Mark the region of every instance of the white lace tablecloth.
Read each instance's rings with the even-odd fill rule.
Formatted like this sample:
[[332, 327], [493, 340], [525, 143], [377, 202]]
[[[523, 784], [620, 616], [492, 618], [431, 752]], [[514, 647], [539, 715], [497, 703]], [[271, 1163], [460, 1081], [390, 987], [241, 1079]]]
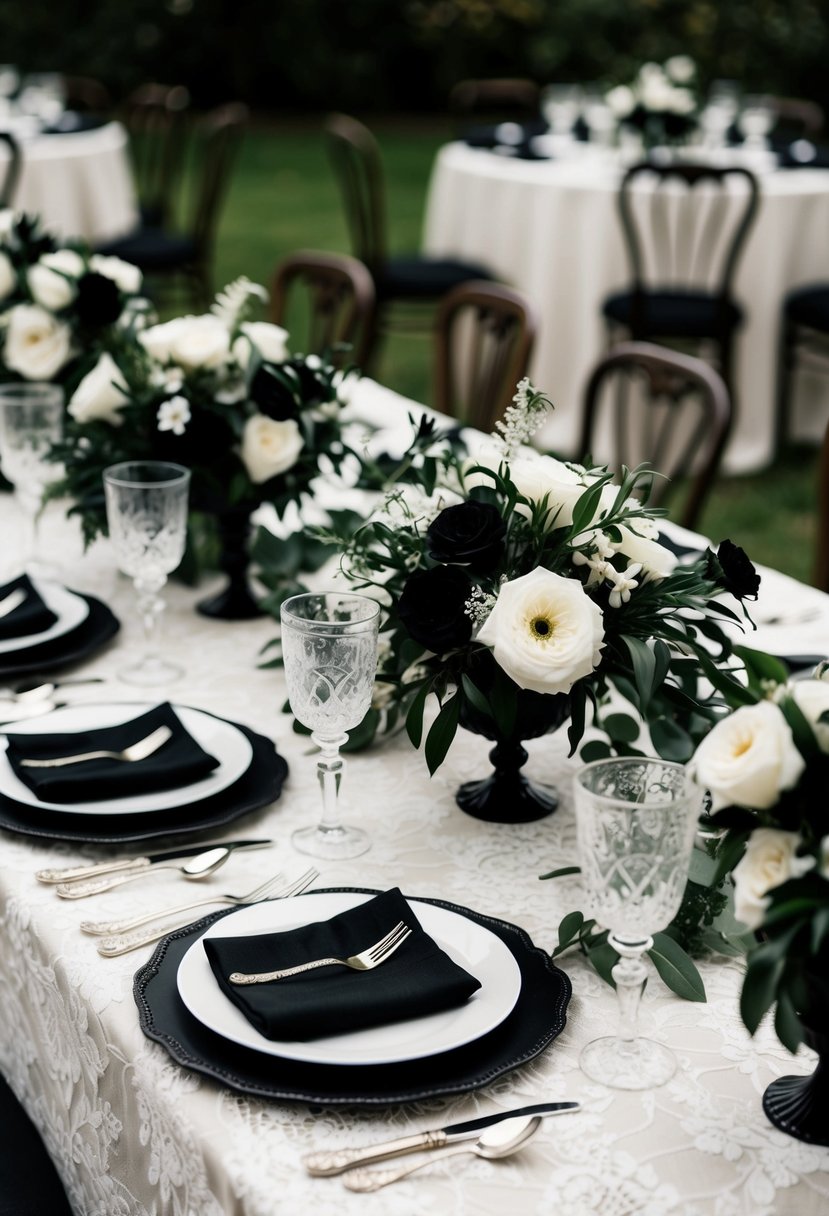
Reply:
[[[580, 434], [583, 396], [591, 369], [608, 347], [601, 307], [607, 296], [628, 286], [630, 273], [616, 201], [622, 166], [609, 153], [578, 144], [581, 153], [544, 162], [512, 159], [454, 142], [440, 150], [433, 169], [424, 224], [423, 250], [433, 255], [461, 257], [482, 262], [534, 302], [541, 319], [531, 370], [532, 380], [556, 402], [556, 410], [540, 437], [544, 444], [574, 459], [584, 455], [575, 450]], [[736, 421], [723, 458], [728, 471], [743, 472], [767, 466], [773, 458], [776, 370], [782, 302], [788, 290], [829, 279], [829, 171], [821, 169], [775, 170], [758, 171], [761, 203], [738, 266], [733, 291], [747, 318], [735, 342]], [[829, 416], [829, 394], [825, 378], [806, 370], [793, 380], [791, 434], [814, 441], [823, 435]]]
[[[93, 1216], [272, 1216], [312, 1211], [318, 1216], [365, 1213], [521, 1214], [589, 1216], [820, 1216], [829, 1206], [829, 1150], [803, 1145], [771, 1127], [761, 1111], [762, 1091], [777, 1075], [812, 1072], [815, 1058], [807, 1051], [789, 1057], [767, 1025], [749, 1039], [737, 1013], [740, 965], [732, 960], [704, 963], [707, 1004], [679, 1001], [653, 976], [642, 1004], [643, 1028], [670, 1045], [680, 1060], [676, 1077], [663, 1088], [640, 1094], [616, 1093], [586, 1080], [577, 1066], [580, 1047], [615, 1024], [615, 995], [577, 955], [561, 960], [574, 985], [565, 1031], [538, 1059], [473, 1094], [374, 1110], [322, 1109], [245, 1098], [180, 1067], [139, 1029], [131, 978], [153, 948], [105, 961], [77, 927], [94, 903], [62, 901], [33, 878], [36, 868], [100, 858], [106, 850], [39, 843], [4, 833], [0, 842], [0, 1067], [43, 1135], [78, 1215]], [[576, 878], [541, 883], [538, 875], [575, 860], [575, 827], [568, 790], [573, 768], [561, 734], [529, 742], [528, 774], [558, 786], [562, 805], [550, 819], [524, 826], [487, 825], [466, 817], [454, 805], [453, 792], [461, 781], [488, 773], [487, 742], [461, 733], [439, 773], [430, 781], [423, 758], [400, 736], [374, 751], [350, 758], [345, 788], [347, 816], [370, 831], [372, 851], [353, 862], [321, 864], [320, 886], [400, 887], [407, 895], [439, 897], [521, 925], [541, 948], [554, 948], [559, 919], [580, 902]], [[307, 861], [291, 851], [290, 831], [314, 820], [318, 809], [314, 759], [281, 710], [286, 691], [281, 673], [257, 669], [260, 649], [275, 633], [270, 620], [234, 624], [203, 619], [193, 609], [208, 590], [170, 586], [165, 642], [188, 669], [183, 681], [166, 691], [172, 698], [240, 721], [274, 738], [292, 768], [281, 800], [215, 836], [272, 835], [274, 849], [236, 855], [219, 874], [195, 889], [169, 871], [94, 898], [95, 916], [130, 913], [215, 891], [247, 890], [278, 869], [299, 873]], [[356, 1145], [527, 1103], [577, 1098], [582, 1111], [550, 1121], [522, 1153], [498, 1164], [475, 1160], [439, 1164], [373, 1198], [351, 1195], [337, 1179], [310, 1180], [299, 1165], [302, 1154], [314, 1148]], [[104, 677], [106, 684], [64, 690], [71, 702], [139, 699], [116, 680], [118, 670], [141, 646], [130, 583], [116, 575], [106, 542], [83, 555], [71, 529], [54, 506], [46, 517], [46, 542], [69, 585], [107, 599], [124, 624], [111, 648], [85, 664], [82, 673]], [[829, 639], [829, 599], [801, 587], [786, 599], [823, 613], [824, 638]], [[4, 541], [14, 536], [12, 503], [2, 496], [0, 522]]]

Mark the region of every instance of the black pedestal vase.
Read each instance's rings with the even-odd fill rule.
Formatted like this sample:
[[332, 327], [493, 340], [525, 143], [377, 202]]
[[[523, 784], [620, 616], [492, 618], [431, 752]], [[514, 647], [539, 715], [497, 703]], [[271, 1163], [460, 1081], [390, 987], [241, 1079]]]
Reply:
[[[459, 721], [464, 728], [495, 742], [495, 746], [488, 755], [494, 769], [490, 777], [464, 783], [456, 793], [456, 804], [468, 815], [488, 822], [507, 823], [531, 822], [550, 815], [558, 805], [558, 798], [553, 788], [532, 784], [520, 771], [529, 756], [521, 742], [554, 731], [568, 719], [570, 712], [570, 698], [563, 694], [542, 694], [513, 687], [516, 703], [514, 720], [508, 734], [502, 732], [493, 718], [481, 712], [465, 699]], [[492, 704], [506, 678], [489, 651], [483, 650], [476, 654], [468, 674]]]
[[208, 617], [227, 620], [248, 620], [257, 618], [263, 614], [250, 590], [247, 574], [249, 564], [248, 543], [250, 528], [250, 517], [257, 504], [247, 503], [216, 510], [220, 548], [219, 567], [228, 577], [228, 583], [219, 593], [197, 604], [197, 612]]
[[816, 1070], [809, 1076], [784, 1076], [771, 1083], [763, 1094], [763, 1110], [773, 1124], [788, 1135], [811, 1144], [829, 1146], [829, 1003], [825, 999], [829, 991], [826, 979], [810, 982], [807, 978], [807, 988], [809, 995], [809, 1009], [800, 1015], [805, 1028], [805, 1042], [819, 1055]]

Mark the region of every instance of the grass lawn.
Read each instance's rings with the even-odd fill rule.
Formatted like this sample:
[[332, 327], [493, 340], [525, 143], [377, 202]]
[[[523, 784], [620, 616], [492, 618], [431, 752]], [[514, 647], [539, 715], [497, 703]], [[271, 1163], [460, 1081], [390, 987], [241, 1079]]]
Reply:
[[[218, 286], [241, 274], [266, 284], [280, 257], [301, 247], [347, 251], [349, 244], [338, 193], [328, 162], [319, 120], [255, 128], [244, 144], [222, 219], [217, 250], [216, 282]], [[812, 448], [791, 449], [773, 468], [748, 477], [724, 478], [711, 496], [700, 529], [717, 541], [727, 536], [744, 547], [754, 560], [778, 568], [802, 580], [810, 580], [815, 532], [816, 453]], [[435, 120], [418, 124], [371, 121], [382, 148], [387, 183], [391, 246], [394, 251], [415, 250], [419, 245], [426, 190], [433, 157], [450, 132], [448, 124]], [[419, 401], [429, 400], [429, 345], [421, 339], [408, 337], [387, 344], [378, 377], [391, 387]]]

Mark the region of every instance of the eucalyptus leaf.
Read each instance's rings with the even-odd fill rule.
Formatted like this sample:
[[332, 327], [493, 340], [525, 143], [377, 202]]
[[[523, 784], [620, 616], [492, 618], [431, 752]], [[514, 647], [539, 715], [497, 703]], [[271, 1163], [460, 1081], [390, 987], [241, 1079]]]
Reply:
[[658, 973], [669, 988], [679, 996], [690, 1001], [705, 1002], [707, 998], [702, 978], [696, 966], [690, 957], [674, 939], [665, 933], [660, 932], [653, 934], [653, 944], [648, 953]]

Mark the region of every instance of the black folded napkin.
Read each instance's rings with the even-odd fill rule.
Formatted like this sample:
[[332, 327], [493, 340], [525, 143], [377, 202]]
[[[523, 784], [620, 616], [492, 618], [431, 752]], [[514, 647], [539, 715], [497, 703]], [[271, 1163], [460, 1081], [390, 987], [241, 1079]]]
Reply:
[[[111, 727], [74, 732], [46, 734], [8, 734], [8, 759], [16, 775], [43, 801], [72, 803], [122, 797], [185, 786], [202, 778], [218, 766], [219, 761], [204, 750], [186, 730], [169, 703], [164, 703], [127, 722]], [[96, 750], [118, 751], [143, 739], [161, 725], [168, 725], [173, 733], [169, 740], [144, 760], [131, 762], [108, 759], [91, 760], [57, 768], [32, 768], [21, 765], [21, 760], [56, 758]]]
[[58, 618], [46, 604], [28, 577], [25, 574], [0, 587], [0, 603], [17, 590], [26, 592], [26, 598], [18, 607], [0, 619], [0, 640], [4, 640], [38, 634], [45, 631], [55, 624]]
[[[262, 935], [204, 939], [205, 952], [221, 989], [260, 1033], [268, 1038], [303, 1041], [424, 1016], [463, 1004], [480, 986], [480, 982], [459, 966], [427, 935], [397, 887], [335, 917], [288, 931]], [[402, 920], [413, 932], [390, 958], [371, 971], [359, 972], [336, 964], [281, 980], [248, 986], [232, 985], [227, 978], [232, 972], [257, 973], [289, 967], [327, 956], [344, 958], [367, 949], [385, 936]]]

